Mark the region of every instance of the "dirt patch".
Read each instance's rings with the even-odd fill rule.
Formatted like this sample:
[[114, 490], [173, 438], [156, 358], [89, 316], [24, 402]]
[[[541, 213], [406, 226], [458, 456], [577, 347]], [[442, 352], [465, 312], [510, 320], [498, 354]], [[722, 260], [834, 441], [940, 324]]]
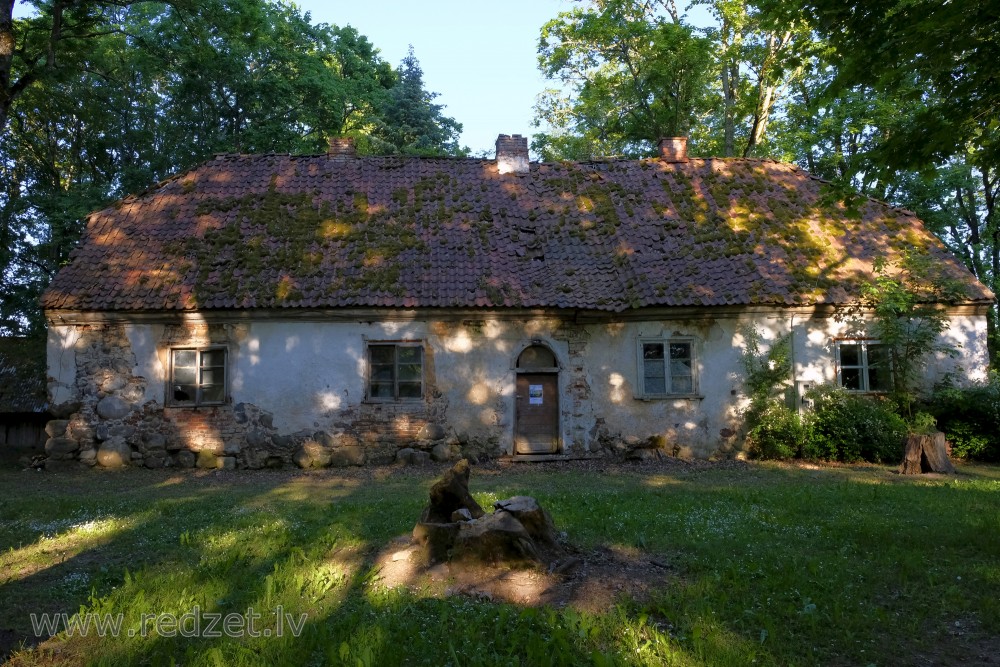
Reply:
[[678, 576], [666, 558], [655, 556], [636, 550], [600, 547], [585, 552], [568, 546], [566, 556], [547, 568], [536, 566], [492, 565], [475, 561], [453, 561], [427, 566], [422, 565], [420, 551], [412, 546], [409, 536], [401, 536], [380, 551], [375, 559], [378, 575], [367, 585], [388, 588], [404, 587], [416, 595], [439, 598], [463, 596], [485, 601], [502, 602], [528, 607], [551, 606], [557, 608], [568, 607], [591, 613], [606, 612], [624, 597], [641, 602], [647, 600], [650, 593]]

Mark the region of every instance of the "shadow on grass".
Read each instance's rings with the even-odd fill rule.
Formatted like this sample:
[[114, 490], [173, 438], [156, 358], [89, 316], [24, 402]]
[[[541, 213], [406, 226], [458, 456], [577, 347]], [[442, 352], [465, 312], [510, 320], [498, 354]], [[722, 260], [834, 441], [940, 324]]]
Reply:
[[[147, 636], [107, 638], [60, 635], [13, 659], [13, 664], [93, 663], [202, 664], [665, 664], [821, 663], [836, 655], [849, 662], [909, 654], [915, 630], [964, 654], [980, 645], [963, 645], [941, 628], [958, 620], [973, 634], [1000, 630], [997, 606], [1000, 488], [991, 468], [967, 470], [951, 481], [898, 481], [884, 468], [749, 466], [744, 469], [669, 470], [625, 467], [583, 470], [555, 467], [474, 472], [472, 489], [483, 506], [508, 495], [534, 494], [578, 544], [606, 544], [670, 554], [683, 575], [644, 605], [623, 601], [605, 614], [587, 615], [568, 609], [529, 609], [459, 597], [439, 599], [378, 586], [372, 556], [391, 539], [410, 530], [440, 469], [338, 473], [179, 473], [132, 471], [117, 475], [93, 471], [31, 478], [0, 472], [0, 483], [19, 491], [0, 505], [7, 574], [0, 586], [4, 623], [27, 636], [31, 611], [123, 613], [122, 633], [142, 631], [142, 614], [216, 613], [245, 615], [249, 608], [261, 615], [255, 629], [271, 631], [271, 637], [167, 637], [147, 623]], [[62, 585], [79, 571], [87, 574], [86, 587]], [[280, 606], [285, 615], [280, 638], [273, 612]], [[307, 614], [298, 638], [290, 629]], [[39, 539], [51, 527], [56, 537]]]

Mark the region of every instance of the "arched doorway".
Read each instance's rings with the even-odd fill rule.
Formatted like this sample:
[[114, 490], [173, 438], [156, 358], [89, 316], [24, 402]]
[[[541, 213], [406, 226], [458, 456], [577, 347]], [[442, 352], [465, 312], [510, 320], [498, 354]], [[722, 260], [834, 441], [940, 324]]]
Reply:
[[558, 364], [554, 354], [547, 346], [535, 344], [524, 349], [517, 358], [516, 369], [514, 441], [516, 454], [551, 454], [559, 451], [559, 415]]

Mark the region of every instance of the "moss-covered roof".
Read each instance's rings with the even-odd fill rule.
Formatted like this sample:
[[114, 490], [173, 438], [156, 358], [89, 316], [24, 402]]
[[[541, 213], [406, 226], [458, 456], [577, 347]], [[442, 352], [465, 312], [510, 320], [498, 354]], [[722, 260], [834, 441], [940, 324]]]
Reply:
[[946, 276], [963, 282], [969, 302], [990, 301], [992, 297], [912, 214], [866, 198], [854, 212], [831, 199], [828, 186], [794, 166], [771, 161], [736, 159], [694, 159], [682, 164], [657, 159], [531, 164], [529, 173], [500, 175], [493, 160], [438, 158], [223, 155], [91, 216], [82, 243], [42, 299], [47, 309], [144, 311], [218, 309], [375, 307], [524, 307], [592, 309], [614, 311], [651, 306], [777, 305], [838, 304], [854, 301], [876, 258], [892, 260], [905, 250], [931, 253]]

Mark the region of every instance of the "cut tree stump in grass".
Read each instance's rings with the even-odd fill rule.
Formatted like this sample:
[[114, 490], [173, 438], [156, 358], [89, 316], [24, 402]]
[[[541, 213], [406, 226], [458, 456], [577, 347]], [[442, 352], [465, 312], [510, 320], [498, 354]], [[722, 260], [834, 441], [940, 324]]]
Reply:
[[910, 434], [907, 439], [903, 460], [899, 470], [900, 474], [919, 474], [928, 472], [947, 473], [954, 473], [955, 469], [948, 456], [946, 446], [945, 435], [942, 431], [930, 435]]

